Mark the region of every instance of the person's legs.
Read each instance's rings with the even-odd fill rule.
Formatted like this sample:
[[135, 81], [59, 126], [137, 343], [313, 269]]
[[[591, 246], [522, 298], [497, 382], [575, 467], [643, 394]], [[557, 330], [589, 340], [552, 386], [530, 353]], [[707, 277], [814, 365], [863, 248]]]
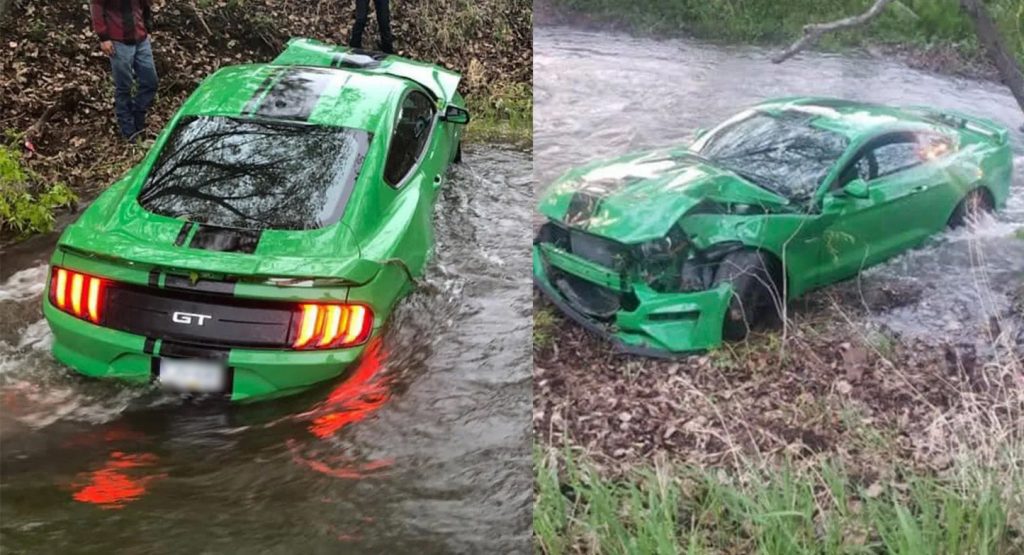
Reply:
[[349, 46], [356, 48], [362, 48], [362, 35], [368, 18], [369, 0], [356, 0], [356, 11], [354, 24], [350, 35]]
[[115, 113], [120, 131], [125, 138], [131, 137], [136, 131], [135, 122], [133, 114], [134, 106], [132, 95], [133, 75], [133, 61], [135, 47], [114, 41], [114, 54], [110, 57], [114, 84]]
[[394, 53], [393, 42], [393, 38], [391, 33], [389, 3], [389, 0], [375, 0], [375, 7], [376, 15], [380, 37], [380, 50], [386, 53]]
[[133, 67], [138, 84], [138, 88], [133, 103], [133, 119], [136, 131], [143, 131], [145, 127], [145, 121], [146, 113], [152, 102], [156, 93], [158, 81], [150, 42], [148, 38], [136, 46]]

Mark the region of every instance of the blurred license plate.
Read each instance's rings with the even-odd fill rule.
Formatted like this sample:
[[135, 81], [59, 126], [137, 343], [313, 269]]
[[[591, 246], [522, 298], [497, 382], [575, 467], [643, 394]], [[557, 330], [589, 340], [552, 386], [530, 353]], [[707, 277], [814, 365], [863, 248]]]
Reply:
[[221, 362], [196, 359], [186, 359], [160, 358], [159, 379], [161, 386], [170, 389], [192, 392], [223, 392], [226, 385], [226, 369]]

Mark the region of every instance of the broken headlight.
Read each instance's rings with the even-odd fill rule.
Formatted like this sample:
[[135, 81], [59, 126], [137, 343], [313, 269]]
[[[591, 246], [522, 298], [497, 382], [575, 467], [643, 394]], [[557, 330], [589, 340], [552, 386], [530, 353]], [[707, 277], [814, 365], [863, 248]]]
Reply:
[[670, 232], [664, 236], [638, 245], [635, 249], [634, 253], [641, 263], [651, 260], [659, 260], [674, 259], [685, 254], [688, 244], [685, 234], [675, 225]]
[[689, 247], [689, 242], [679, 226], [674, 226], [670, 232], [664, 236], [635, 246], [633, 250], [634, 266], [639, 278], [658, 291], [671, 290], [679, 280], [679, 273], [686, 258]]

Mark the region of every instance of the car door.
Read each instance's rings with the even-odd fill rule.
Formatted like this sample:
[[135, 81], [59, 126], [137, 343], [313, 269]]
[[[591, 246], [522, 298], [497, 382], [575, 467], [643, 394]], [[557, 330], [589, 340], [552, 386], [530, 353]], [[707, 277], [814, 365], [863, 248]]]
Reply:
[[[929, 185], [934, 182], [930, 171], [922, 166], [919, 137], [911, 132], [887, 133], [866, 143], [839, 173], [822, 201], [822, 215], [832, 218], [832, 223], [824, 230], [822, 248], [823, 282], [831, 282], [849, 277], [915, 244], [925, 236], [927, 215], [920, 213], [915, 206], [921, 195], [928, 193]], [[868, 187], [866, 199], [848, 195], [842, 188], [857, 178], [863, 179]]]

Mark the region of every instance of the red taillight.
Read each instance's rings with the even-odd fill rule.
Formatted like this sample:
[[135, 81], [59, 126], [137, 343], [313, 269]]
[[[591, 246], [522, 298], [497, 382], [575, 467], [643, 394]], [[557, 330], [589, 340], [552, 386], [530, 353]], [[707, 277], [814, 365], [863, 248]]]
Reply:
[[52, 273], [50, 291], [50, 301], [58, 308], [77, 317], [99, 323], [103, 306], [103, 294], [107, 283], [105, 279], [58, 267], [54, 267]]
[[364, 305], [352, 305], [309, 303], [300, 305], [300, 314], [293, 349], [326, 348], [340, 348], [357, 346], [365, 342], [371, 334], [373, 319], [372, 311]]

